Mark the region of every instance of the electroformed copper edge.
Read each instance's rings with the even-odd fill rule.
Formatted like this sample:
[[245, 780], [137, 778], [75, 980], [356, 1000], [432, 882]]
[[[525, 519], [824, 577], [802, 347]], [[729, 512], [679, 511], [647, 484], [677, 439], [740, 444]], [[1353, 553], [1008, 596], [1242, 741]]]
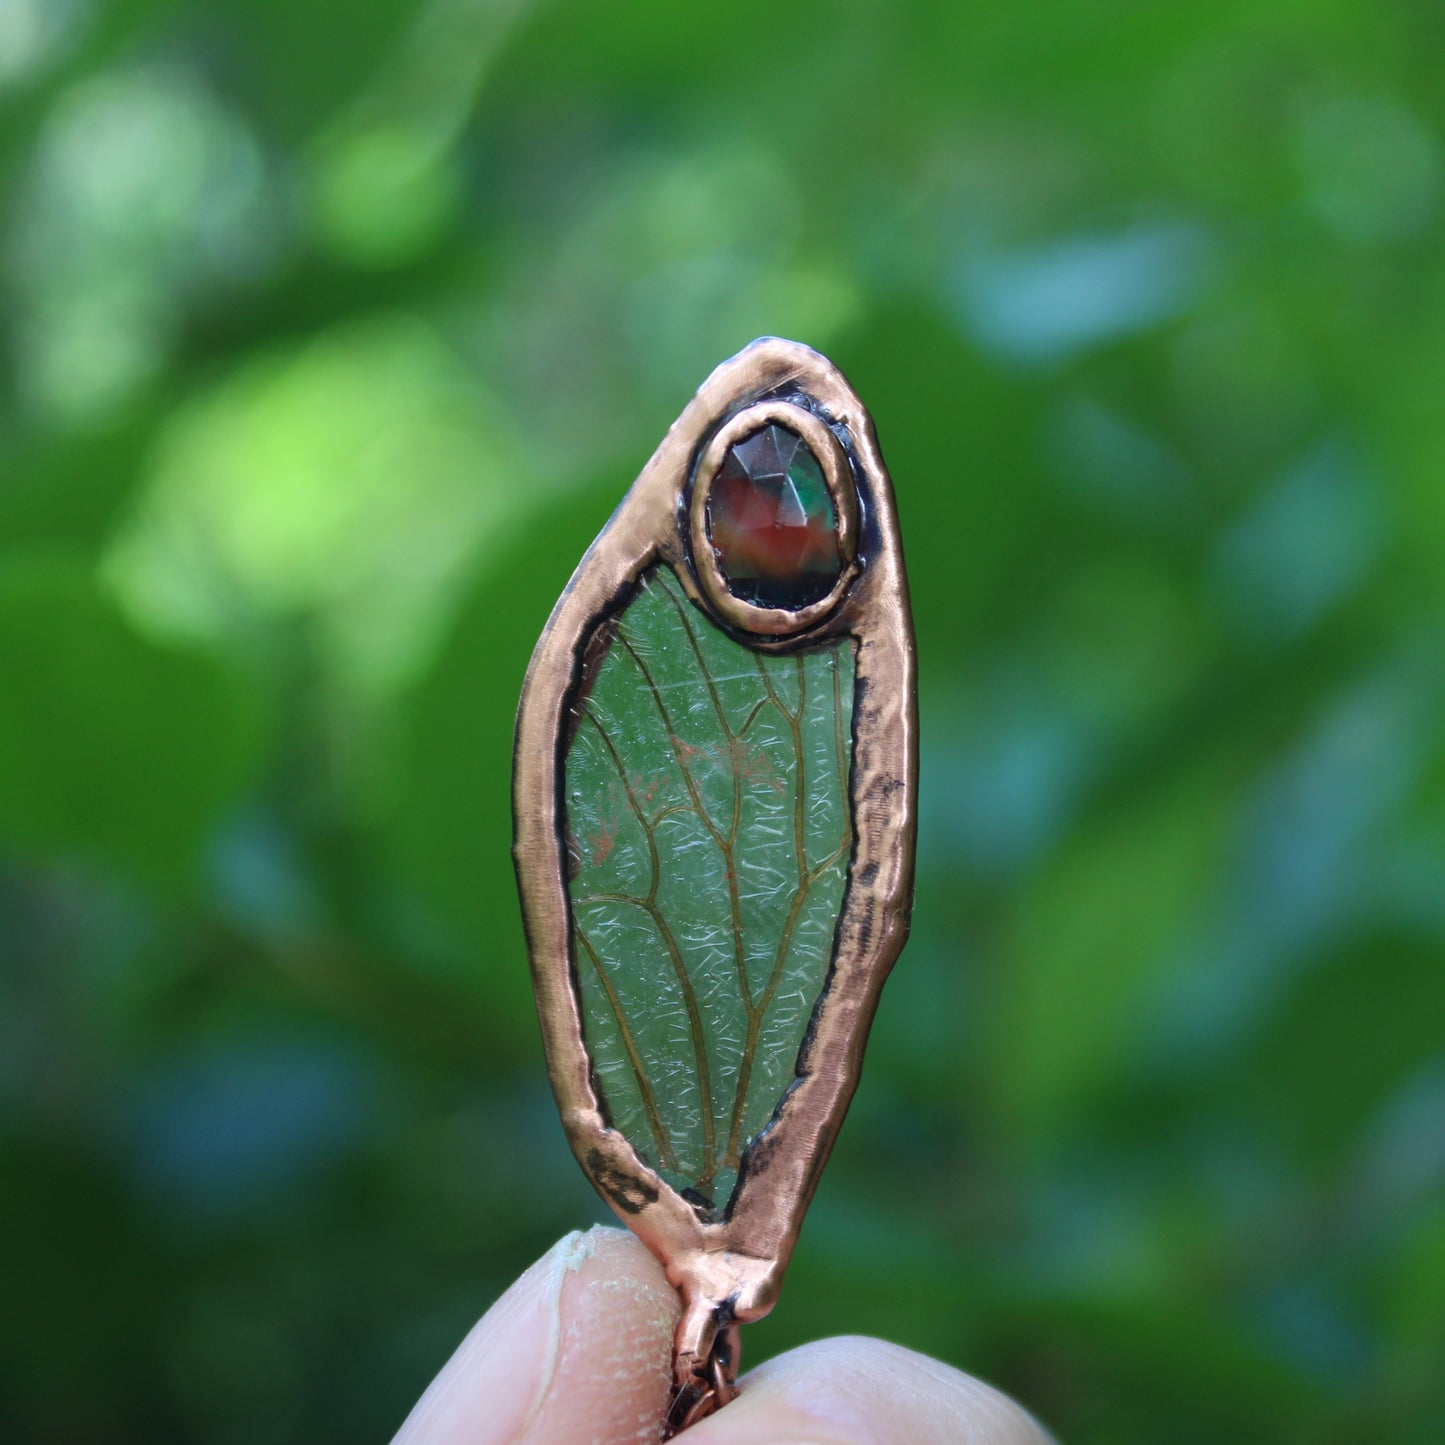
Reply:
[[[759, 1319], [773, 1307], [806, 1210], [857, 1084], [867, 1037], [881, 988], [907, 937], [912, 899], [917, 787], [916, 662], [906, 579], [892, 491], [870, 417], [857, 395], [827, 358], [799, 343], [765, 337], [716, 368], [683, 411], [578, 566], [547, 623], [529, 666], [518, 714], [514, 768], [514, 857], [549, 1075], [572, 1150], [599, 1193], [660, 1261], [685, 1305], [675, 1338], [673, 1430], [730, 1399], [738, 1323]], [[851, 790], [855, 835], [829, 975], [799, 1056], [798, 1075], [772, 1119], [746, 1150], [726, 1220], [708, 1223], [610, 1127], [593, 1085], [572, 953], [561, 792], [567, 708], [578, 682], [587, 641], [650, 566], [668, 564], [692, 600], [718, 612], [691, 572], [690, 520], [682, 503], [699, 450], [744, 407], [798, 398], [848, 436], [851, 476], [859, 491], [857, 559], [832, 611], [786, 636], [750, 636], [760, 651], [785, 650], [847, 635], [854, 640], [855, 670]]]

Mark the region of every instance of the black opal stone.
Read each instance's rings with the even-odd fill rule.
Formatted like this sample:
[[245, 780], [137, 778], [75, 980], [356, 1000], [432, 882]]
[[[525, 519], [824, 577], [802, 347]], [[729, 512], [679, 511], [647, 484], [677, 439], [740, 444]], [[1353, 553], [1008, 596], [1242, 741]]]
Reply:
[[732, 595], [758, 607], [797, 610], [828, 596], [844, 566], [837, 533], [837, 513], [819, 461], [802, 437], [781, 424], [772, 422], [730, 447], [712, 484], [707, 503], [707, 530], [717, 563]]

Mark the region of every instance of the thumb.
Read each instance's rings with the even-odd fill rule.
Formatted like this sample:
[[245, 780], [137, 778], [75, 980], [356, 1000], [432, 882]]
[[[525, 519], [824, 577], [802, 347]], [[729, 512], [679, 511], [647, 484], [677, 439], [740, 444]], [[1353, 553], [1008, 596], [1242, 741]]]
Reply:
[[746, 1376], [738, 1399], [691, 1429], [686, 1438], [698, 1445], [866, 1445], [1051, 1445], [1050, 1437], [1022, 1408], [984, 1383], [929, 1357], [874, 1339], [847, 1337], [816, 1342], [775, 1357]]
[[569, 1234], [518, 1279], [467, 1336], [399, 1430], [392, 1445], [491, 1445], [495, 1442], [536, 1445], [583, 1439], [610, 1442], [653, 1438], [663, 1417], [670, 1391], [672, 1339], [681, 1305], [654, 1257], [625, 1230], [597, 1227], [584, 1234]]

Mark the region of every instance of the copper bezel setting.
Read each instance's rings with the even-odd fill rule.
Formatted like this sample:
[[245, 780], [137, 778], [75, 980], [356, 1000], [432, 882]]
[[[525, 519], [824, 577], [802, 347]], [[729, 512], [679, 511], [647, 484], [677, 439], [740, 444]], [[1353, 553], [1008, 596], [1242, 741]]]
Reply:
[[[747, 406], [723, 423], [704, 446], [695, 471], [688, 510], [690, 554], [697, 580], [710, 606], [723, 621], [740, 631], [776, 637], [795, 635], [815, 626], [838, 606], [857, 574], [857, 495], [850, 462], [834, 432], [812, 411], [790, 400], [772, 399]], [[730, 590], [709, 534], [708, 506], [712, 485], [730, 449], [770, 424], [778, 424], [799, 436], [819, 463], [834, 508], [835, 534], [842, 563], [838, 577], [825, 596], [798, 609], [763, 607], [740, 598]]]

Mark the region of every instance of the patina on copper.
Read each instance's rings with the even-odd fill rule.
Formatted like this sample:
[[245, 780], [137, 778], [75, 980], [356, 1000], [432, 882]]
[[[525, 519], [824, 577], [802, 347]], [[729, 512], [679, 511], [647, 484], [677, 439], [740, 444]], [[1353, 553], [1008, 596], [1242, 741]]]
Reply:
[[[549, 1072], [572, 1150], [598, 1191], [663, 1264], [684, 1305], [674, 1342], [675, 1389], [669, 1435], [733, 1398], [740, 1324], [765, 1316], [773, 1305], [803, 1217], [855, 1088], [880, 989], [906, 938], [912, 899], [917, 765], [914, 641], [893, 495], [868, 412], [838, 370], [815, 350], [770, 337], [756, 342], [716, 369], [682, 413], [579, 565], [546, 625], [527, 674], [518, 717], [514, 776], [515, 860]], [[661, 1178], [609, 1123], [596, 1091], [584, 1036], [566, 880], [565, 813], [560, 789], [570, 701], [583, 681], [590, 644], [644, 572], [660, 563], [670, 565], [690, 598], [755, 650], [771, 653], [847, 636], [854, 642], [855, 673], [850, 797], [854, 836], [830, 973], [799, 1055], [796, 1082], [746, 1152], [725, 1219], [712, 1223]], [[706, 535], [707, 490], [729, 446], [771, 421], [801, 434], [821, 463], [835, 510], [843, 569], [827, 596], [795, 611], [756, 606], [730, 594]]]

